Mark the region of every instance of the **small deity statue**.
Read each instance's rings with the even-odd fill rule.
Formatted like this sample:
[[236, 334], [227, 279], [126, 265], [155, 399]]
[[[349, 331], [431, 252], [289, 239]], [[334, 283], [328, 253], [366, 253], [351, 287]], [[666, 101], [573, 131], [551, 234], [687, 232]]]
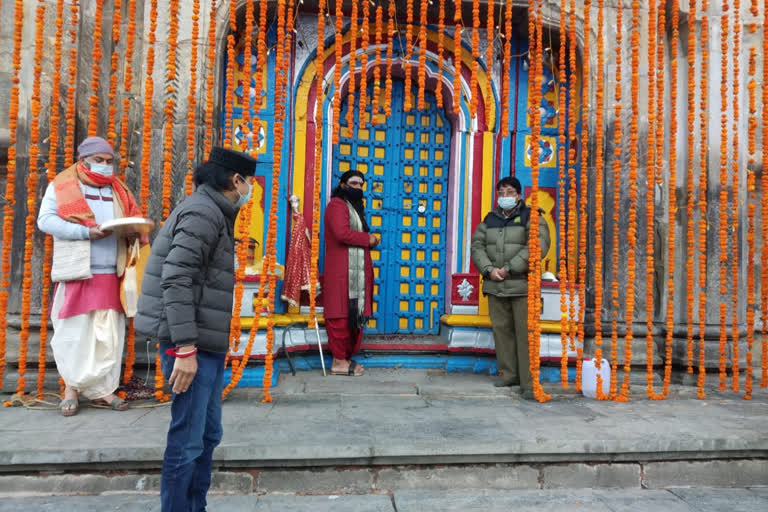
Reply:
[[301, 291], [310, 291], [310, 237], [304, 217], [300, 210], [300, 200], [298, 196], [292, 194], [289, 199], [292, 211], [291, 216], [292, 221], [290, 241], [286, 260], [284, 282], [281, 298], [291, 306], [297, 307], [300, 302]]

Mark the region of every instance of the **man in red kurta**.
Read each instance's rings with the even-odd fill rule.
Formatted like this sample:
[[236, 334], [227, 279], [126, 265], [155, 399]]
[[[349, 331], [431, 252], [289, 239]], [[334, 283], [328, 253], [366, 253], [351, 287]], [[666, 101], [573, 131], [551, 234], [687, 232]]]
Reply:
[[325, 260], [323, 300], [325, 324], [333, 359], [331, 374], [357, 376], [362, 375], [363, 367], [350, 359], [360, 348], [365, 317], [372, 316], [373, 286], [373, 266], [369, 250], [379, 244], [379, 239], [370, 233], [365, 217], [363, 195], [364, 175], [358, 171], [350, 170], [341, 175], [339, 185], [332, 191], [332, 199], [326, 207], [324, 219]]

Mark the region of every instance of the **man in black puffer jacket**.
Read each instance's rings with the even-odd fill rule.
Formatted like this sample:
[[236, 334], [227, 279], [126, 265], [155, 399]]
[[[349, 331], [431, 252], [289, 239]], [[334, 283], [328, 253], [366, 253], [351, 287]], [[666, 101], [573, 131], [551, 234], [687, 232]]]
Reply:
[[249, 202], [256, 161], [243, 154], [221, 148], [213, 148], [208, 161], [196, 169], [194, 178], [197, 190], [174, 210], [155, 239], [145, 271], [135, 324], [136, 331], [159, 343], [162, 369], [174, 392], [170, 424], [162, 469], [161, 498], [163, 512], [206, 510], [206, 494], [210, 484], [213, 451], [222, 438], [221, 409], [224, 361], [229, 345], [229, 329], [232, 313], [234, 277], [234, 224], [239, 208]]

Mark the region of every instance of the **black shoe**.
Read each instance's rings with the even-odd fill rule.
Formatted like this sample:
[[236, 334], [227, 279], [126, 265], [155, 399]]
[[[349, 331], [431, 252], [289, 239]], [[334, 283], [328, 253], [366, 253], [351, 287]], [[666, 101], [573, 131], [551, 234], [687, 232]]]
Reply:
[[524, 400], [530, 400], [532, 401], [536, 399], [532, 390], [522, 390], [519, 394], [520, 398]]
[[519, 384], [520, 383], [515, 381], [509, 380], [504, 380], [506, 379], [499, 378], [493, 383], [494, 387], [508, 387], [515, 386]]

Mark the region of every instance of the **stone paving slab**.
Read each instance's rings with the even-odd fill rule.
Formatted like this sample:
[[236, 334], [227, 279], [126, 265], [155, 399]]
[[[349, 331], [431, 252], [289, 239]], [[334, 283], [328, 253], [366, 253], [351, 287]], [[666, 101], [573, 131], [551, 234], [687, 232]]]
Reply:
[[[235, 390], [224, 404], [224, 441], [214, 454], [219, 467], [312, 466], [370, 464], [497, 463], [510, 462], [530, 463], [712, 459], [747, 457], [768, 458], [768, 390], [756, 389], [750, 402], [732, 393], [711, 393], [705, 401], [676, 395], [663, 402], [637, 398], [627, 403], [597, 402], [552, 385], [553, 400], [544, 404], [520, 399], [512, 390], [493, 388], [491, 378], [464, 374], [440, 375], [430, 371], [367, 369], [365, 377], [322, 377], [319, 371], [284, 375], [271, 403], [262, 403], [260, 390]], [[60, 469], [68, 467], [110, 468], [112, 463], [120, 463], [122, 469], [159, 467], [169, 420], [168, 406], [115, 411], [85, 408], [76, 416], [64, 419], [54, 410], [31, 410], [17, 407], [0, 409], [0, 438], [14, 441], [0, 444], [0, 471]]]

